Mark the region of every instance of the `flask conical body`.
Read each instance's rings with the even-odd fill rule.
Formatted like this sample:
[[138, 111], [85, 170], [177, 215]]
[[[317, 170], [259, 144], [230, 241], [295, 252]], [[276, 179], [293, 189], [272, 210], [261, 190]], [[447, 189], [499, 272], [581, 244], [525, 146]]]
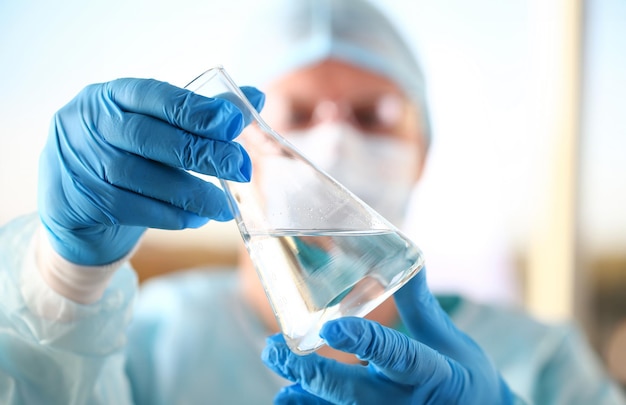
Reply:
[[250, 124], [237, 139], [251, 156], [252, 176], [250, 183], [241, 183], [219, 180], [227, 194], [241, 234], [289, 347], [296, 353], [303, 354], [316, 350], [324, 343], [318, 334], [324, 322], [344, 316], [364, 316], [394, 293], [423, 267], [423, 257], [419, 248], [396, 228], [361, 200], [327, 174], [319, 169], [265, 123], [221, 67], [207, 71], [187, 87], [203, 96], [227, 98], [239, 107]]

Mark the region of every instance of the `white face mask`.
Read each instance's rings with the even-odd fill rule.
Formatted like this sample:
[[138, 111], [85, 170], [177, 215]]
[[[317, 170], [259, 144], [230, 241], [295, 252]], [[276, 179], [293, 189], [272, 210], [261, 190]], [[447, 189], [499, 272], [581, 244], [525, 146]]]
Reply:
[[339, 123], [330, 123], [316, 126], [310, 129], [286, 133], [285, 137], [310, 160], [333, 177], [393, 224], [401, 227], [404, 217], [407, 203], [410, 197], [419, 163], [419, 152], [416, 145], [412, 145], [384, 135], [362, 134], [351, 125]]

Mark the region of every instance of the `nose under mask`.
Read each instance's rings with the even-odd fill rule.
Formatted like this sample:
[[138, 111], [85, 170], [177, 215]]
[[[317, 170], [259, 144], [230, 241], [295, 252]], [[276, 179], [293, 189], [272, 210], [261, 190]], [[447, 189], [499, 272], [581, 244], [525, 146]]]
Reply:
[[323, 170], [334, 178], [393, 224], [400, 227], [404, 219], [407, 204], [411, 194], [418, 165], [419, 154], [416, 146], [394, 139], [387, 135], [363, 134], [348, 124], [334, 123], [319, 125], [307, 130], [289, 132], [284, 135], [301, 153]]

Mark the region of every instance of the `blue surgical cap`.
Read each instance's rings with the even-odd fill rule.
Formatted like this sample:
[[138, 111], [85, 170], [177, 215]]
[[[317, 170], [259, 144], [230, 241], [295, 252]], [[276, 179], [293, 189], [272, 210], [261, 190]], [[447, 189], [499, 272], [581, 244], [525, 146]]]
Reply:
[[259, 2], [261, 8], [251, 13], [251, 18], [240, 30], [244, 34], [241, 41], [233, 50], [236, 55], [237, 73], [244, 67], [246, 72], [236, 76], [245, 79], [246, 83], [262, 85], [293, 71], [329, 59], [336, 59], [379, 74], [395, 83], [420, 109], [426, 138], [430, 144], [430, 127], [426, 101], [424, 75], [417, 57], [388, 17], [366, 0], [273, 0]]

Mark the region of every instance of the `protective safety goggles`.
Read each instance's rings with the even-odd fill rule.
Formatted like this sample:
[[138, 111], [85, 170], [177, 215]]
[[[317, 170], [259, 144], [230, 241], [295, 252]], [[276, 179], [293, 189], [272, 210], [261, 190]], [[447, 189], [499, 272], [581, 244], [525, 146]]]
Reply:
[[277, 101], [268, 109], [266, 117], [270, 125], [280, 131], [290, 131], [307, 129], [324, 122], [337, 121], [345, 121], [364, 133], [381, 134], [393, 134], [403, 130], [402, 126], [406, 120], [407, 114], [410, 110], [410, 105], [406, 98], [394, 93], [384, 93], [358, 99], [353, 101], [325, 99], [321, 100], [287, 99]]

